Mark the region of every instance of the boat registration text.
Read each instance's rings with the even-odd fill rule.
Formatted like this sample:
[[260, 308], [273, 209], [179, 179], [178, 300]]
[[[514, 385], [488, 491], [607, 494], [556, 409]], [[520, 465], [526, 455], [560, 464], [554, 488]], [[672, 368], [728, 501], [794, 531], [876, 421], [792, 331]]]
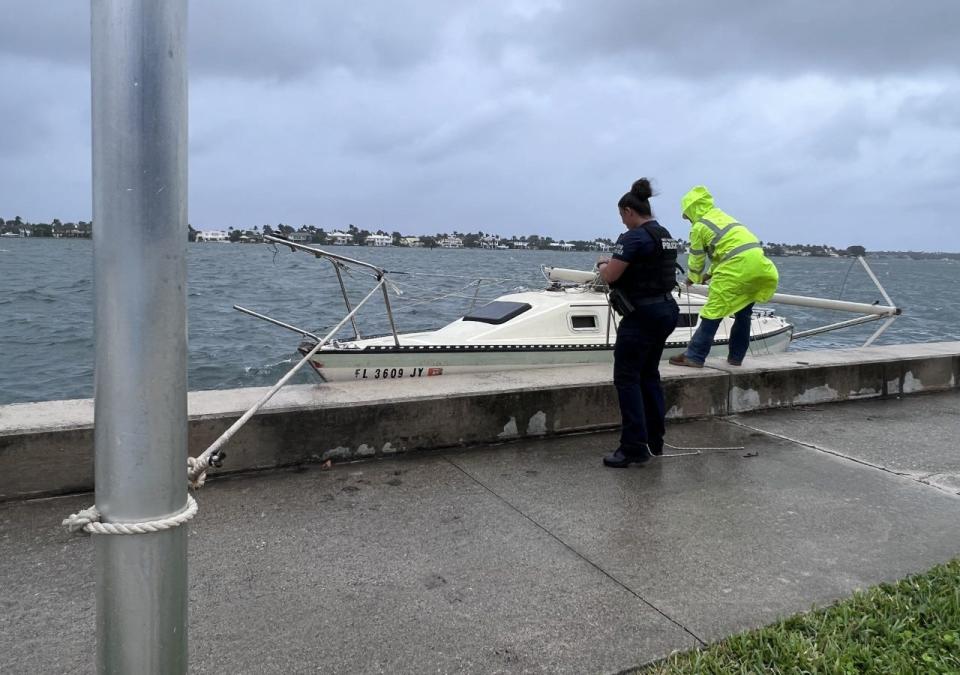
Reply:
[[406, 377], [410, 378], [439, 376], [443, 374], [443, 368], [439, 367], [419, 367], [405, 368], [401, 367], [399, 368], [359, 368], [355, 370], [355, 379], [396, 379]]

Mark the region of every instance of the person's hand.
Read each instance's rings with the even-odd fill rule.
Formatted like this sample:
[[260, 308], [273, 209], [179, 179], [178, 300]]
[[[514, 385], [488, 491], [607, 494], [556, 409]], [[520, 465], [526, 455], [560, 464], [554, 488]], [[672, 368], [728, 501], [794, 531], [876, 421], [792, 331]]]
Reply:
[[686, 287], [691, 287], [689, 286], [693, 285], [693, 281], [688, 277], [687, 277], [684, 282]]
[[610, 260], [610, 258], [604, 257], [600, 257], [595, 264], [595, 269], [599, 270], [600, 266], [603, 265], [608, 264]]

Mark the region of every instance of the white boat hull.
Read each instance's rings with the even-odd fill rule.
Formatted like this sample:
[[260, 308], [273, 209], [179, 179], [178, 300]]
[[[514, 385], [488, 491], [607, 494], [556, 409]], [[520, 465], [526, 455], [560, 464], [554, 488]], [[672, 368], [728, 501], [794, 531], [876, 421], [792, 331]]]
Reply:
[[[494, 345], [404, 345], [404, 336], [400, 335], [400, 347], [387, 343], [357, 348], [342, 344], [322, 349], [311, 360], [311, 366], [326, 381], [417, 379], [463, 373], [491, 372], [588, 364], [613, 364], [613, 345], [599, 344], [533, 345], [528, 344]], [[785, 351], [790, 343], [793, 327], [779, 319], [766, 331], [756, 331], [751, 337], [749, 353], [776, 353]], [[690, 337], [691, 329], [679, 329], [667, 343], [662, 358], [666, 359], [683, 352]], [[725, 331], [715, 339], [714, 349], [726, 353], [727, 336]], [[300, 346], [301, 353], [307, 353], [315, 343], [306, 342]], [[754, 325], [760, 324], [764, 319], [754, 319]]]

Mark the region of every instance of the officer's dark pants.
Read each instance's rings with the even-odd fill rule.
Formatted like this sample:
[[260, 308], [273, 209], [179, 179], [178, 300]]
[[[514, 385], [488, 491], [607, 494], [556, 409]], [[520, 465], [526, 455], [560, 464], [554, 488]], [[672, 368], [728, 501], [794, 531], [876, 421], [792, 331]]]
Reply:
[[648, 444], [651, 451], [657, 454], [662, 451], [665, 428], [665, 403], [660, 381], [659, 366], [665, 342], [677, 325], [679, 310], [676, 303], [671, 300], [654, 304], [640, 305], [620, 322], [615, 346], [614, 383], [618, 393], [622, 421], [621, 448], [627, 454], [645, 454], [642, 445]]

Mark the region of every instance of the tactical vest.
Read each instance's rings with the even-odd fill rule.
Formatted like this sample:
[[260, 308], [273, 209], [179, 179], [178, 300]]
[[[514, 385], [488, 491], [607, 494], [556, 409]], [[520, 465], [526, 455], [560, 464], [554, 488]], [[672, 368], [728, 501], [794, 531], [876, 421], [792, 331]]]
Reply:
[[641, 258], [631, 263], [622, 276], [614, 286], [621, 289], [631, 297], [642, 298], [668, 294], [677, 286], [676, 271], [679, 267], [677, 260], [680, 244], [672, 238], [668, 230], [660, 225], [648, 222], [642, 226], [655, 242], [657, 249], [655, 254]]

